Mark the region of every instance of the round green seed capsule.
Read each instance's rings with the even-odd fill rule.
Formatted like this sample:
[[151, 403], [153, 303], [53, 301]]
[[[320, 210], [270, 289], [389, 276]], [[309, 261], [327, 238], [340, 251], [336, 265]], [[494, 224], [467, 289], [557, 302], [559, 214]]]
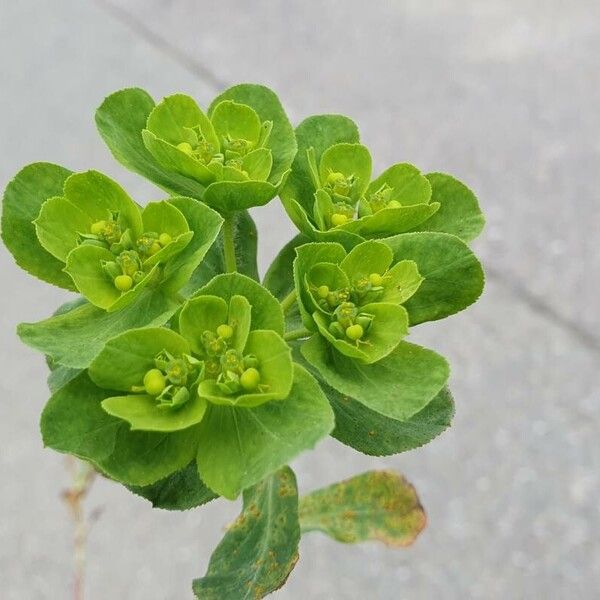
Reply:
[[166, 386], [166, 379], [162, 372], [158, 369], [151, 369], [144, 375], [143, 383], [145, 390], [149, 395], [153, 396], [157, 396], [161, 394]]
[[377, 273], [371, 273], [369, 276], [369, 280], [372, 286], [378, 287], [381, 286], [383, 282], [383, 276]]
[[159, 236], [158, 240], [161, 246], [163, 246], [163, 247], [167, 245], [172, 241], [172, 237], [168, 234], [167, 233], [163, 233]]
[[192, 145], [187, 142], [182, 142], [177, 145], [178, 149], [189, 155], [191, 155], [193, 151]]
[[331, 216], [331, 220], [332, 226], [336, 227], [344, 224], [348, 221], [348, 217], [347, 216], [340, 213], [335, 213]]
[[361, 339], [364, 334], [363, 326], [356, 324], [349, 326], [346, 330], [346, 336], [350, 339], [354, 341]]
[[260, 382], [260, 375], [259, 371], [255, 368], [252, 367], [245, 370], [240, 377], [240, 384], [244, 390], [249, 391], [255, 390], [258, 386]]
[[114, 284], [116, 289], [122, 292], [125, 292], [131, 289], [133, 285], [133, 279], [128, 275], [120, 275], [114, 278]]
[[219, 337], [226, 340], [230, 339], [233, 335], [234, 332], [232, 327], [227, 324], [223, 324], [218, 326], [216, 332]]
[[326, 299], [328, 296], [330, 292], [329, 287], [326, 285], [322, 285], [317, 288], [317, 295], [322, 299]]
[[100, 235], [104, 230], [106, 226], [106, 222], [105, 220], [101, 220], [92, 224], [90, 228], [90, 232], [94, 235]]

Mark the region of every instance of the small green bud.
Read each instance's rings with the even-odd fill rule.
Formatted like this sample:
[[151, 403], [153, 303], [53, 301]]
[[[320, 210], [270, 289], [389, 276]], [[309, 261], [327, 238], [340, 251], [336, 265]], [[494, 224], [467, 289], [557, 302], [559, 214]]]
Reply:
[[224, 371], [234, 371], [240, 368], [242, 363], [243, 359], [240, 355], [236, 349], [230, 349], [225, 352], [221, 358], [221, 364]]
[[242, 374], [240, 378], [240, 383], [243, 389], [247, 391], [251, 391], [255, 390], [258, 386], [260, 382], [260, 375], [259, 371], [255, 368], [252, 367], [245, 370]]
[[372, 315], [365, 313], [361, 313], [355, 318], [355, 323], [362, 327], [364, 332], [367, 332], [371, 325], [374, 317]]
[[233, 337], [234, 331], [232, 327], [227, 324], [223, 324], [218, 326], [216, 331], [218, 336], [223, 339], [226, 340], [230, 339]]
[[219, 374], [221, 370], [220, 362], [217, 359], [211, 358], [206, 360], [204, 364], [204, 373], [207, 378], [215, 379]]
[[125, 247], [120, 243], [115, 243], [111, 244], [110, 249], [111, 253], [112, 253], [118, 256], [120, 254], [125, 250]]
[[330, 292], [329, 287], [326, 285], [322, 285], [317, 288], [317, 295], [322, 299], [326, 299], [328, 296]]
[[356, 341], [362, 338], [364, 334], [364, 331], [362, 326], [358, 324], [354, 324], [346, 328], [345, 334], [350, 340]]
[[331, 223], [333, 227], [337, 227], [342, 225], [344, 224], [349, 220], [347, 216], [343, 214], [339, 213], [334, 213], [331, 217]]
[[369, 276], [369, 280], [372, 285], [376, 287], [380, 287], [382, 285], [383, 281], [383, 276], [377, 273], [371, 273]]
[[172, 237], [168, 234], [167, 233], [163, 233], [159, 236], [158, 240], [161, 246], [163, 246], [163, 247], [167, 245], [172, 241]]
[[150, 369], [145, 375], [143, 381], [144, 388], [147, 393], [152, 396], [157, 396], [161, 394], [166, 386], [166, 379], [162, 372], [158, 369]]
[[169, 381], [176, 385], [185, 385], [187, 378], [188, 374], [188, 370], [184, 360], [180, 359], [175, 359], [168, 364], [166, 370], [166, 375]]
[[177, 149], [178, 149], [188, 155], [192, 154], [193, 150], [192, 145], [187, 142], [182, 142], [177, 145]]
[[133, 279], [128, 275], [119, 275], [114, 278], [114, 284], [117, 290], [122, 292], [126, 292], [132, 288], [133, 284]]
[[101, 235], [106, 227], [107, 223], [106, 220], [102, 220], [92, 224], [90, 228], [90, 232], [95, 235]]

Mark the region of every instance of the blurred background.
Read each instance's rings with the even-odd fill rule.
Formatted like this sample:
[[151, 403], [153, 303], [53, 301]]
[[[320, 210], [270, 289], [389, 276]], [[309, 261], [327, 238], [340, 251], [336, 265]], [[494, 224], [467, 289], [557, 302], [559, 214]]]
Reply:
[[[416, 486], [429, 517], [428, 527], [411, 549], [391, 550], [376, 544], [342, 546], [316, 533], [302, 539], [300, 562], [277, 599], [327, 600], [597, 598], [600, 587], [600, 368], [600, 239], [600, 4], [595, 0], [455, 0], [340, 1], [282, 0], [203, 2], [199, 0], [0, 0], [0, 187], [27, 163], [46, 159], [78, 171], [94, 167], [116, 178], [141, 203], [164, 195], [114, 162], [95, 130], [93, 112], [107, 94], [122, 87], [141, 86], [157, 98], [179, 90], [191, 94], [204, 106], [223, 88], [241, 81], [262, 82], [278, 92], [294, 123], [313, 113], [339, 112], [355, 118], [379, 170], [394, 162], [411, 161], [425, 171], [446, 170], [471, 186], [478, 195], [489, 222], [475, 248], [484, 261], [489, 279], [483, 299], [466, 313], [414, 329], [410, 340], [431, 346], [450, 358], [457, 413], [453, 428], [425, 448], [386, 459], [367, 458], [330, 439], [294, 463], [303, 491], [370, 469], [388, 467], [402, 471]], [[70, 483], [63, 457], [41, 447], [38, 416], [48, 396], [43, 358], [19, 343], [14, 333], [17, 322], [44, 319], [68, 294], [31, 278], [16, 267], [5, 249], [0, 247], [0, 366], [0, 577], [3, 600], [70, 598], [73, 528], [59, 492]], [[191, 597], [191, 579], [203, 575], [211, 552], [239, 506], [221, 501], [183, 515], [151, 510], [148, 504], [108, 481], [97, 481], [87, 501], [87, 511], [101, 511], [88, 539], [87, 599], [178, 600]], [[277, 201], [253, 212], [261, 233], [260, 257], [262, 271], [294, 231]]]

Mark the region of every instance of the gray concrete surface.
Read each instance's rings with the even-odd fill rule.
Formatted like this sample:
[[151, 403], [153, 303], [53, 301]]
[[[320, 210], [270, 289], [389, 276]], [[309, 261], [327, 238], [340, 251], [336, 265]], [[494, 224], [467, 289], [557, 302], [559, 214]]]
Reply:
[[[453, 429], [424, 449], [382, 460], [363, 457], [331, 440], [294, 464], [304, 490], [371, 468], [385, 466], [401, 470], [416, 484], [429, 515], [429, 526], [413, 548], [396, 552], [371, 543], [347, 548], [315, 534], [302, 539], [301, 561], [278, 599], [328, 600], [596, 598], [600, 587], [600, 452], [598, 441], [600, 410], [600, 334], [599, 287], [600, 177], [600, 5], [594, 1], [380, 1], [179, 1], [1, 0], [0, 5], [0, 61], [3, 77], [0, 98], [0, 180], [2, 186], [26, 163], [46, 159], [76, 169], [96, 167], [116, 177], [142, 202], [161, 194], [114, 163], [94, 130], [93, 111], [105, 95], [121, 87], [140, 84], [156, 97], [182, 90], [206, 103], [221, 86], [240, 81], [262, 81], [279, 92], [294, 121], [315, 112], [343, 112], [357, 119], [379, 167], [402, 160], [455, 174], [477, 190], [490, 224], [476, 247], [485, 260], [489, 275], [486, 294], [474, 309], [446, 321], [417, 328], [411, 337], [443, 352], [451, 359], [458, 410]], [[43, 360], [15, 339], [15, 323], [42, 318], [68, 294], [35, 281], [17, 269], [5, 250], [0, 247], [0, 363], [3, 367], [0, 382], [0, 598], [11, 600], [70, 598], [71, 525], [58, 493], [68, 482], [63, 457], [42, 448], [36, 422], [47, 395]], [[90, 534], [86, 599], [177, 600], [191, 597], [189, 582], [204, 571], [211, 551], [238, 507], [222, 501], [181, 515], [156, 511], [108, 481], [97, 484], [87, 502], [88, 510], [103, 509]], [[280, 207], [274, 203], [254, 213], [260, 228], [270, 231], [261, 244], [262, 269], [293, 232]]]

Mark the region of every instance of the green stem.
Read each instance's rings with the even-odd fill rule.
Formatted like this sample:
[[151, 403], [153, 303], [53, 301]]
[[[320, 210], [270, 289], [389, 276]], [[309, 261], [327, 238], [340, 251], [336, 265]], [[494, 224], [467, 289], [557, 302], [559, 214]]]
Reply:
[[284, 334], [284, 340], [289, 341], [307, 337], [311, 336], [313, 332], [312, 332], [305, 328], [298, 329], [289, 331]]
[[281, 301], [281, 307], [284, 313], [284, 314], [288, 312], [293, 305], [296, 300], [297, 295], [295, 288]]
[[233, 272], [237, 271], [236, 257], [235, 252], [234, 231], [233, 216], [225, 218], [223, 225], [223, 233], [224, 253], [226, 272]]

